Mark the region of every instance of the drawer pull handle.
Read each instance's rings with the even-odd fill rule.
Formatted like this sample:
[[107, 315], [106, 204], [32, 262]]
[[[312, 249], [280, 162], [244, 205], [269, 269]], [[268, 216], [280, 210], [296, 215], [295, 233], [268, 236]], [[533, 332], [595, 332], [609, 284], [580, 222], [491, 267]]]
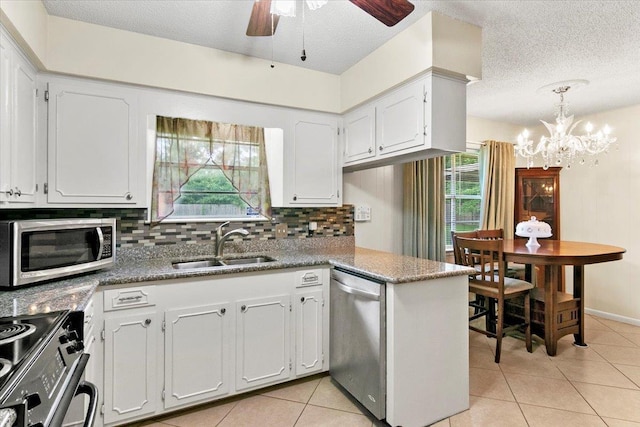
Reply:
[[303, 281], [306, 282], [311, 282], [316, 281], [318, 280], [318, 276], [314, 274], [310, 273], [308, 273], [303, 276]]
[[140, 295], [137, 296], [121, 297], [117, 300], [121, 301], [119, 302], [137, 301], [141, 299], [143, 297]]

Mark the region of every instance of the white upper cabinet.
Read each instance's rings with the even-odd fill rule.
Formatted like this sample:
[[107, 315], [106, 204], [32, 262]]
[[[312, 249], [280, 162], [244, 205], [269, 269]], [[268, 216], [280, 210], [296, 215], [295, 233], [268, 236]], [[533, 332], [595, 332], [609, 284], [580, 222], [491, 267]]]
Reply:
[[22, 55], [5, 34], [0, 31], [0, 207], [22, 207], [26, 204], [34, 204], [37, 189], [36, 180], [36, 71]]
[[143, 205], [144, 201], [138, 190], [137, 169], [137, 97], [134, 92], [104, 84], [53, 80], [49, 85], [48, 174], [48, 204], [79, 204], [83, 205], [106, 204]]
[[341, 195], [342, 175], [339, 167], [338, 132], [338, 120], [336, 116], [318, 113], [294, 112], [291, 131], [293, 136], [290, 148], [285, 149], [285, 170], [289, 169], [289, 178], [285, 183], [284, 206], [341, 206]]
[[376, 108], [372, 105], [365, 105], [365, 106], [352, 111], [348, 113], [344, 116], [344, 142], [345, 146], [344, 153], [344, 164], [373, 157], [375, 156], [376, 128]]
[[[430, 72], [344, 115], [345, 122], [344, 159], [343, 170], [346, 172], [411, 161], [465, 151], [466, 147], [466, 78], [447, 75]], [[375, 120], [370, 119], [375, 112]]]
[[408, 149], [423, 144], [424, 110], [424, 82], [419, 80], [401, 88], [382, 98], [376, 105], [376, 138], [378, 154], [382, 156], [388, 156], [398, 151]]

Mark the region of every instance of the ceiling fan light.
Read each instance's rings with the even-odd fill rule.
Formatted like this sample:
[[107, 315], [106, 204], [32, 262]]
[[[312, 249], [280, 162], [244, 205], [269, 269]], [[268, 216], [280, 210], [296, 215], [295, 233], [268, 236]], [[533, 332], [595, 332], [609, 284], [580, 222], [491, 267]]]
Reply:
[[306, 0], [307, 6], [308, 6], [310, 10], [314, 10], [318, 9], [324, 5], [328, 3], [328, 0]]
[[275, 14], [280, 16], [291, 17], [296, 17], [296, 4], [295, 0], [272, 0], [270, 10], [271, 14]]

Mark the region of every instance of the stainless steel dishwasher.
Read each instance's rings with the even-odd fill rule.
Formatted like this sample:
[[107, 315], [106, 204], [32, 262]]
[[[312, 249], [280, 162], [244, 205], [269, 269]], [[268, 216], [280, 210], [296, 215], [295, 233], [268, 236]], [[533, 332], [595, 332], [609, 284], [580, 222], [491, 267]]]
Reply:
[[331, 274], [330, 291], [330, 375], [378, 419], [386, 419], [386, 343], [385, 320], [385, 283], [334, 267]]

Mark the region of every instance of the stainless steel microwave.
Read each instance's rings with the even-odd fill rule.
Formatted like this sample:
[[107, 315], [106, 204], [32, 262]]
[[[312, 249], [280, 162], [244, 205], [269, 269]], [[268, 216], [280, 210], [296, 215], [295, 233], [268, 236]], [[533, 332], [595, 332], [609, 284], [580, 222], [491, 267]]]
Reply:
[[116, 220], [112, 218], [106, 219], [67, 219], [4, 221], [0, 222], [0, 289], [15, 289], [22, 286], [92, 271], [112, 266], [115, 261]]

